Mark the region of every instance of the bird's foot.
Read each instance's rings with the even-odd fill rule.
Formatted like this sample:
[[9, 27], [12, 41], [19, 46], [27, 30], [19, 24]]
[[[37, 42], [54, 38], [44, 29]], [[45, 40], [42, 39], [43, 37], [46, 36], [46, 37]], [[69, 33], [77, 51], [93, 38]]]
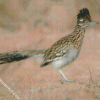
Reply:
[[61, 83], [68, 82], [72, 82], [72, 83], [76, 81], [74, 80], [67, 80], [63, 79], [65, 80], [60, 80]]

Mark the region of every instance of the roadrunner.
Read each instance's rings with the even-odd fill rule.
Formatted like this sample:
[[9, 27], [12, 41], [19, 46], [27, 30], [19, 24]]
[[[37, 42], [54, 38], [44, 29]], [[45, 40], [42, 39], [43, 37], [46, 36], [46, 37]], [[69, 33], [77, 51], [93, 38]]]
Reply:
[[84, 9], [81, 9], [77, 16], [77, 23], [74, 31], [70, 34], [62, 38], [52, 45], [52, 46], [45, 50], [30, 50], [19, 52], [17, 51], [9, 53], [0, 54], [0, 62], [1, 60], [0, 64], [8, 63], [10, 62], [17, 61], [28, 58], [32, 57], [36, 57], [41, 56], [43, 57], [43, 61], [40, 67], [42, 68], [47, 65], [51, 65], [51, 66], [59, 71], [63, 79], [62, 82], [74, 82], [74, 80], [68, 80], [64, 75], [61, 70], [61, 68], [62, 68], [68, 65], [72, 62], [78, 57], [82, 44], [84, 36], [85, 30], [88, 27], [94, 24], [98, 24], [98, 22], [94, 21], [92, 21], [90, 16], [89, 11], [87, 8], [82, 8]]

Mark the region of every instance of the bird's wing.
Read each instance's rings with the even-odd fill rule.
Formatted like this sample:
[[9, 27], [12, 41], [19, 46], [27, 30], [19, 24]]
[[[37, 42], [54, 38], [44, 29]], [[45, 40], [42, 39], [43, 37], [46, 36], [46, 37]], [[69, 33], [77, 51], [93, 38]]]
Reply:
[[44, 60], [40, 67], [43, 67], [56, 60], [58, 60], [62, 59], [63, 56], [67, 55], [69, 48], [69, 40], [68, 42], [67, 37], [64, 37], [58, 41], [53, 45], [46, 51], [44, 56]]

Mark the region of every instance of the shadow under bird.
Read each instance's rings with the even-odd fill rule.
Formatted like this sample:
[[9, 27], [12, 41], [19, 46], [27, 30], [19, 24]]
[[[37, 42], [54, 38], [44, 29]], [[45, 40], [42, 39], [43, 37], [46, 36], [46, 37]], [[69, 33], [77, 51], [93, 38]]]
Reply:
[[86, 28], [92, 25], [97, 24], [99, 23], [95, 21], [92, 21], [90, 15], [90, 14], [88, 9], [86, 8], [84, 8], [80, 10], [77, 16], [77, 23], [74, 31], [70, 34], [62, 38], [56, 42], [51, 46], [48, 49], [44, 50], [30, 50], [22, 51], [18, 51], [7, 53], [0, 54], [0, 64], [10, 63], [10, 62], [23, 60], [24, 59], [32, 57], [42, 57], [43, 59], [43, 61], [40, 67], [42, 68], [47, 65], [52, 65], [50, 66], [58, 70], [60, 73], [63, 79], [62, 82], [74, 82], [74, 80], [68, 80], [62, 72], [61, 69], [62, 68], [68, 65], [74, 61], [78, 56], [81, 48], [84, 36]]

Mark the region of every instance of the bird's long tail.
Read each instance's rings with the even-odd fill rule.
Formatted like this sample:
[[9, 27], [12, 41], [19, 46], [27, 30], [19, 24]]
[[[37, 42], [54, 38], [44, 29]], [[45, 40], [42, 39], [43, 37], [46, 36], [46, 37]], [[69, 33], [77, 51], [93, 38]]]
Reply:
[[9, 62], [19, 61], [27, 58], [34, 57], [43, 56], [45, 51], [47, 50], [27, 50], [25, 51], [20, 51], [22, 52], [17, 51], [8, 53], [4, 53], [0, 54], [0, 64], [11, 63]]

